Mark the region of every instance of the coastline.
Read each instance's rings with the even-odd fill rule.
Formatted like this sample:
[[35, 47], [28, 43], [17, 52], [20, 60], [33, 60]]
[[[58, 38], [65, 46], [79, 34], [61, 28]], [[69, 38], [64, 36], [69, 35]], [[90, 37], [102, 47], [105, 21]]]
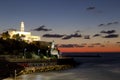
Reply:
[[[76, 63], [73, 58], [65, 58], [61, 59], [50, 60], [52, 59], [45, 60], [42, 60], [42, 63], [39, 59], [36, 63], [36, 59], [35, 62], [33, 59], [31, 63], [28, 59], [26, 63], [26, 61], [22, 61], [22, 62], [18, 60], [18, 63], [17, 61], [13, 61], [12, 63], [12, 61], [8, 62], [10, 64], [7, 66], [12, 66], [6, 70], [8, 71], [4, 71], [8, 73], [6, 73], [7, 77], [3, 77], [5, 78], [9, 77], [14, 78], [15, 76], [26, 75], [24, 74], [29, 74], [37, 72], [42, 73], [40, 72], [44, 72], [57, 71], [64, 70], [72, 68], [76, 66]], [[23, 67], [21, 69], [15, 66]], [[15, 71], [16, 69], [16, 73]]]

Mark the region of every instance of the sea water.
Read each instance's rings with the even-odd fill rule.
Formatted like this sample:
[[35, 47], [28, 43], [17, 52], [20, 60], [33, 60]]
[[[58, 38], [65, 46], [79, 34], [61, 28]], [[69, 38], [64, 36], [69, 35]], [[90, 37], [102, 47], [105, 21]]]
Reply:
[[[81, 63], [76, 67], [71, 69], [60, 71], [45, 72], [41, 73], [37, 73], [22, 75], [17, 77], [16, 80], [120, 80], [120, 53], [100, 53], [99, 52], [99, 56], [95, 56], [98, 55], [98, 53], [93, 54], [89, 54], [90, 57], [88, 57], [88, 53], [84, 54], [85, 55], [78, 53], [71, 53], [75, 61], [78, 61], [76, 62]], [[67, 54], [68, 57], [69, 55], [69, 53], [65, 53]], [[76, 56], [77, 54], [78, 56], [78, 57]]]

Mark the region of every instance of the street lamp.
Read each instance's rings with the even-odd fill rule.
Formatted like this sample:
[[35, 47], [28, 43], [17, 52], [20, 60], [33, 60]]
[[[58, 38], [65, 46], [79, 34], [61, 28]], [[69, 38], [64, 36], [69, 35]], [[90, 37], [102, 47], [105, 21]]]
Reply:
[[40, 49], [38, 49], [38, 56], [40, 52]]
[[25, 53], [27, 49], [25, 48], [24, 47], [23, 58], [27, 57], [26, 56], [26, 54]]
[[16, 80], [16, 74], [17, 76], [16, 71], [15, 69], [14, 76], [14, 80]]

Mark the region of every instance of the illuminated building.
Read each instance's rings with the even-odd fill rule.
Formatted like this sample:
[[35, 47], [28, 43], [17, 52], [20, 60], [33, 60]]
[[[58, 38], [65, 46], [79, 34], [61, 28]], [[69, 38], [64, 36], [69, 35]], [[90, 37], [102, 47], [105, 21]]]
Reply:
[[18, 34], [21, 38], [21, 39], [26, 41], [29, 42], [36, 41], [40, 41], [40, 36], [34, 36], [30, 33], [32, 32], [25, 32], [24, 29], [25, 31], [24, 26], [25, 28], [23, 20], [20, 25], [20, 31], [12, 30], [10, 30], [8, 31], [10, 35], [10, 38], [13, 38], [15, 34], [16, 36]]

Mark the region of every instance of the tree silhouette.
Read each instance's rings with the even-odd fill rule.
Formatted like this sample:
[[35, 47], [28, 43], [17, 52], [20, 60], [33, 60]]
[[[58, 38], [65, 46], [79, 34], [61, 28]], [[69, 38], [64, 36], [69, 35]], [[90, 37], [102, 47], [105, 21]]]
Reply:
[[8, 38], [10, 38], [10, 36], [8, 32], [8, 31], [2, 33], [2, 38], [6, 40]]
[[21, 41], [21, 36], [18, 34], [16, 34], [12, 36], [12, 38], [19, 41], [20, 39]]

